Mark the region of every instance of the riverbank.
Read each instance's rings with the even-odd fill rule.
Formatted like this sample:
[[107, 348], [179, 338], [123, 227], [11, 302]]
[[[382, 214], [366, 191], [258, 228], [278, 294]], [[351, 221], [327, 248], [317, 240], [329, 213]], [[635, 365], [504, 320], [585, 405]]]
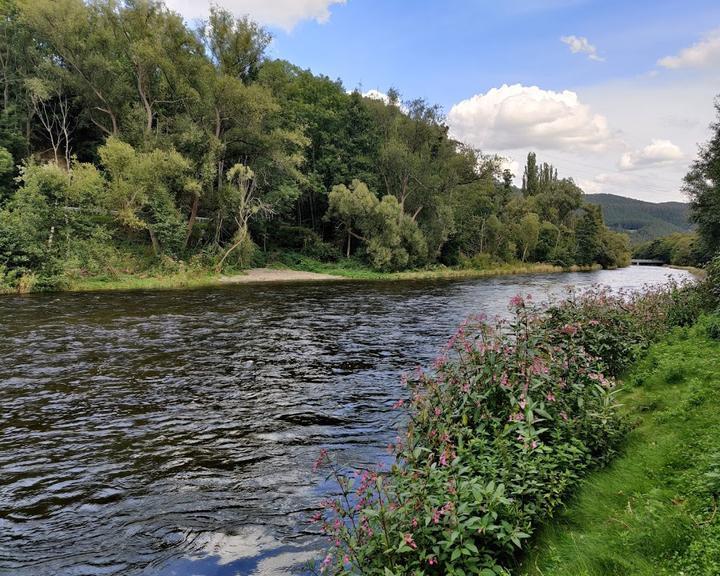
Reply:
[[625, 388], [619, 399], [627, 417], [634, 425], [623, 455], [608, 467], [589, 476], [575, 498], [539, 536], [521, 573], [531, 576], [606, 576], [610, 574], [703, 576], [720, 573], [720, 516], [717, 511], [720, 488], [720, 450], [716, 441], [720, 433], [720, 420], [717, 415], [716, 399], [720, 391], [720, 364], [707, 360], [720, 357], [720, 342], [708, 336], [708, 319], [689, 329], [676, 329], [664, 342], [655, 344], [625, 380]]
[[[443, 267], [387, 273], [376, 271], [360, 265], [353, 261], [342, 261], [334, 263], [324, 263], [309, 259], [305, 259], [290, 266], [275, 263], [263, 268], [253, 268], [233, 274], [219, 274], [207, 269], [182, 271], [166, 274], [141, 273], [80, 277], [70, 278], [61, 283], [56, 291], [84, 292], [125, 290], [164, 290], [208, 288], [236, 284], [311, 282], [342, 281], [399, 281], [468, 279], [509, 275], [540, 274], [599, 270], [599, 266], [565, 268], [548, 264], [533, 263], [503, 264], [484, 269]], [[18, 290], [5, 290], [4, 293], [27, 293], [37, 291], [31, 283]]]
[[340, 276], [344, 278], [358, 280], [381, 280], [385, 281], [406, 280], [467, 279], [509, 275], [592, 271], [601, 269], [600, 265], [563, 267], [545, 263], [514, 263], [494, 264], [486, 268], [456, 267], [437, 266], [430, 268], [397, 272], [380, 272], [359, 264], [353, 260], [344, 260], [330, 263], [322, 262], [308, 258], [301, 258], [296, 261], [284, 264], [289, 268], [295, 270]]
[[679, 270], [683, 270], [688, 272], [697, 278], [701, 280], [705, 279], [707, 275], [706, 270], [693, 266], [692, 266], [665, 265], [669, 268]]

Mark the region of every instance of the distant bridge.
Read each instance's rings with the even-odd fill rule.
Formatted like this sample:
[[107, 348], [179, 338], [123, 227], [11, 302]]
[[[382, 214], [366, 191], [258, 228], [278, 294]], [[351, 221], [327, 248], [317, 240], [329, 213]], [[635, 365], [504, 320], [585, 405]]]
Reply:
[[660, 260], [644, 259], [631, 259], [631, 265], [638, 266], [662, 266], [666, 263]]

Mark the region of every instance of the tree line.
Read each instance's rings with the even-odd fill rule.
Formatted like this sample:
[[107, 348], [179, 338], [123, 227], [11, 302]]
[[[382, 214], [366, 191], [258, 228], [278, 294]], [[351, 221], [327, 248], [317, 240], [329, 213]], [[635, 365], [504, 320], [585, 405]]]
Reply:
[[438, 264], [478, 266], [514, 260], [611, 266], [626, 265], [629, 253], [626, 237], [607, 230], [599, 208], [584, 203], [582, 190], [569, 178], [559, 178], [557, 170], [529, 153], [520, 189], [512, 185], [514, 175], [501, 168], [501, 160], [450, 138], [441, 109], [420, 99], [403, 102], [396, 91], [390, 90], [386, 101], [364, 97], [358, 90], [347, 91], [342, 83], [268, 56], [271, 34], [253, 21], [214, 6], [203, 23], [192, 27], [158, 0], [0, 0], [0, 81], [3, 87], [0, 120], [0, 279], [10, 286], [29, 275], [50, 285], [69, 274], [95, 274], [184, 262], [218, 269], [263, 263], [274, 254], [295, 253], [327, 262], [349, 257], [382, 271]]

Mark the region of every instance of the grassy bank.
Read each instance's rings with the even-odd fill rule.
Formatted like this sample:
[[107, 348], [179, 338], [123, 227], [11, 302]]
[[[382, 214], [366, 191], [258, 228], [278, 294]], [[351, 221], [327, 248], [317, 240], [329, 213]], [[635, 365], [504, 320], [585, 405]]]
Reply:
[[121, 274], [113, 276], [101, 276], [70, 279], [62, 285], [61, 291], [89, 292], [96, 291], [123, 290], [181, 289], [210, 287], [219, 285], [221, 276], [209, 270], [201, 270], [199, 271], [190, 271], [167, 274]]
[[720, 516], [717, 512], [717, 498], [720, 493], [720, 421], [716, 402], [720, 389], [720, 343], [708, 337], [706, 320], [693, 328], [677, 330], [663, 342], [652, 346], [648, 354], [626, 379], [626, 387], [621, 396], [624, 411], [635, 425], [624, 454], [606, 469], [592, 474], [569, 506], [541, 533], [521, 573], [534, 576], [557, 576], [670, 575], [701, 576], [720, 574]]
[[482, 268], [437, 266], [429, 268], [396, 272], [380, 272], [363, 265], [355, 260], [342, 260], [335, 262], [322, 262], [309, 258], [301, 257], [293, 260], [285, 260], [271, 266], [286, 267], [291, 269], [340, 276], [350, 279], [365, 280], [417, 280], [479, 278], [506, 275], [522, 274], [555, 273], [573, 271], [585, 271], [598, 270], [600, 266], [575, 266], [567, 268], [545, 263], [510, 263], [494, 264]]
[[[486, 268], [462, 268], [440, 267], [389, 273], [376, 271], [354, 260], [343, 260], [331, 263], [326, 263], [304, 257], [267, 264], [275, 271], [287, 270], [334, 276], [349, 280], [370, 281], [380, 280], [384, 281], [462, 279], [467, 279], [518, 274], [556, 273], [571, 271], [589, 271], [599, 269], [600, 266], [563, 268], [549, 264], [532, 263], [499, 264]], [[94, 276], [72, 276], [61, 281], [55, 290], [81, 292], [123, 290], [181, 289], [212, 287], [227, 284], [229, 279], [246, 274], [242, 271], [220, 274], [211, 269], [195, 268], [168, 272], [149, 269], [145, 272], [106, 274]], [[0, 293], [24, 293], [38, 291], [38, 286], [29, 281], [21, 284], [19, 289], [14, 288], [0, 289]], [[291, 282], [297, 279], [288, 273], [287, 281]], [[318, 275], [317, 282], [329, 279]], [[249, 278], [247, 283], [256, 281]]]

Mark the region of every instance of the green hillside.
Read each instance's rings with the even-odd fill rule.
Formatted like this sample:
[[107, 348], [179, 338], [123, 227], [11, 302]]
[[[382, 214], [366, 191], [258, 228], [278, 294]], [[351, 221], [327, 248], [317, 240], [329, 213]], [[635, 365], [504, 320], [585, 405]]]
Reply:
[[628, 233], [633, 244], [637, 244], [669, 235], [678, 232], [689, 232], [693, 227], [689, 220], [688, 203], [674, 202], [652, 203], [610, 194], [587, 194], [586, 201], [601, 206], [607, 226], [613, 230]]

